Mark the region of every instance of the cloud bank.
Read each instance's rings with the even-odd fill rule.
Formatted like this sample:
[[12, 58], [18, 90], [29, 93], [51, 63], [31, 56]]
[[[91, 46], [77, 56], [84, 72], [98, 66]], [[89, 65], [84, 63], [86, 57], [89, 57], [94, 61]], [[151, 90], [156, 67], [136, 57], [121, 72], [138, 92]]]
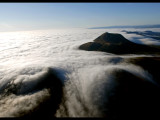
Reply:
[[[122, 32], [121, 29], [100, 29], [96, 30], [92, 29], [72, 29], [68, 30], [61, 30], [37, 31], [4, 33], [0, 34], [0, 55], [0, 70], [1, 74], [0, 79], [0, 87], [1, 93], [0, 106], [0, 117], [15, 117], [24, 115], [33, 110], [41, 103], [45, 101], [51, 97], [50, 89], [43, 86], [46, 86], [42, 84], [42, 89], [34, 91], [37, 85], [44, 81], [44, 77], [48, 74], [48, 70], [54, 71], [59, 79], [63, 82], [63, 88], [64, 96], [62, 97], [62, 101], [55, 115], [57, 117], [97, 117], [104, 116], [104, 112], [107, 111], [107, 107], [103, 107], [108, 101], [110, 95], [114, 94], [114, 90], [119, 83], [115, 79], [114, 74], [118, 71], [124, 70], [147, 81], [154, 84], [152, 77], [148, 72], [137, 66], [128, 63], [124, 63], [123, 59], [127, 58], [141, 56], [146, 56], [144, 55], [130, 55], [120, 56], [109, 53], [91, 51], [87, 51], [79, 50], [78, 48], [81, 44], [92, 41], [104, 32], [122, 33], [127, 39], [145, 44], [149, 44], [154, 43], [153, 40], [140, 36], [132, 35], [128, 35]], [[59, 94], [55, 89], [55, 93]]]

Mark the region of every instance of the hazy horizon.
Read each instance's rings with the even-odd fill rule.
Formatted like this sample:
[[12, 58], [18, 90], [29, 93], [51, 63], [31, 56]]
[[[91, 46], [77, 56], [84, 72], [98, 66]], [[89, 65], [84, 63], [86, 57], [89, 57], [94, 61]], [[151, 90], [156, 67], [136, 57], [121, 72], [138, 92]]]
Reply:
[[159, 20], [160, 18], [160, 13], [159, 15], [160, 7], [160, 3], [0, 3], [0, 12], [1, 16], [0, 23], [0, 31], [20, 31], [33, 30], [50, 29], [83, 28], [98, 27], [109, 26], [132, 25], [149, 25], [160, 24]]

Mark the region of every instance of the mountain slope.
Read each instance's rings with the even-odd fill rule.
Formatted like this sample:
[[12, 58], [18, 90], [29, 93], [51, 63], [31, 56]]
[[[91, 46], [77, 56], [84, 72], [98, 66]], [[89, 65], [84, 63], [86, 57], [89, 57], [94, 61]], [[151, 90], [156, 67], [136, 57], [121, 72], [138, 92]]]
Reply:
[[155, 54], [159, 54], [160, 52], [160, 50], [146, 45], [142, 45], [134, 43], [130, 41], [125, 38], [120, 34], [110, 33], [106, 32], [104, 33], [100, 36], [95, 39], [94, 42], [90, 42], [80, 45], [80, 47], [79, 48], [83, 50], [94, 51], [100, 51], [112, 53], [117, 54], [146, 54], [150, 53]]

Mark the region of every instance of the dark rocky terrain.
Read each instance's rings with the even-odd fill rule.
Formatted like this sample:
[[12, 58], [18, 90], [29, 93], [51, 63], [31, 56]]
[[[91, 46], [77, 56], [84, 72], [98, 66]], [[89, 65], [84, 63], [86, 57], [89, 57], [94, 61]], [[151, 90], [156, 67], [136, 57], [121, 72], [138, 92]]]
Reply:
[[160, 76], [159, 71], [160, 61], [160, 57], [135, 57], [133, 58], [129, 58], [123, 59], [123, 62], [132, 64], [137, 65], [141, 67], [150, 74], [152, 79], [151, 81], [125, 70], [119, 69], [118, 69], [113, 73], [115, 78], [115, 80], [118, 84], [112, 92], [113, 92], [113, 94], [109, 96], [108, 102], [109, 103], [105, 105], [108, 111], [104, 111], [104, 116], [108, 118], [106, 119], [113, 120], [117, 120], [121, 119], [125, 120], [134, 119], [160, 119], [159, 113], [160, 103]]
[[158, 83], [160, 86], [160, 76], [159, 72], [160, 62], [160, 57], [138, 57], [134, 58], [129, 58], [124, 61], [137, 65], [141, 67], [152, 75], [154, 81]]
[[160, 94], [159, 96], [160, 91], [160, 87], [159, 87], [144, 79], [134, 75], [128, 72], [123, 70], [120, 70], [115, 73], [116, 79], [118, 82], [119, 83], [115, 90], [115, 95], [111, 97], [110, 96], [109, 108], [109, 119], [114, 120], [124, 119], [126, 120], [134, 118], [135, 119], [151, 119], [160, 118], [159, 116], [159, 112], [160, 102], [159, 104], [160, 98]]
[[[119, 84], [116, 90], [116, 95], [112, 98], [110, 103], [111, 105], [111, 114], [112, 117], [116, 116], [116, 119], [128, 119], [133, 118], [138, 119], [136, 118], [147, 119], [155, 119], [160, 118], [159, 116], [159, 112], [160, 102], [159, 104], [160, 98], [160, 76], [159, 71], [160, 61], [160, 57], [138, 57], [134, 58], [129, 58], [124, 61], [127, 62], [137, 65], [141, 67], [145, 70], [152, 75], [152, 80], [156, 83], [154, 84], [142, 78], [140, 78], [129, 73], [125, 71], [119, 71], [114, 74], [119, 82]], [[113, 111], [114, 115], [112, 115]]]
[[94, 51], [100, 51], [112, 53], [117, 54], [158, 54], [160, 53], [160, 49], [150, 46], [146, 45], [142, 45], [134, 43], [128, 40], [120, 34], [113, 33], [109, 33], [107, 32], [105, 33], [104, 33], [100, 36], [93, 41], [95, 42], [90, 42], [80, 45], [80, 47], [79, 48], [83, 50]]

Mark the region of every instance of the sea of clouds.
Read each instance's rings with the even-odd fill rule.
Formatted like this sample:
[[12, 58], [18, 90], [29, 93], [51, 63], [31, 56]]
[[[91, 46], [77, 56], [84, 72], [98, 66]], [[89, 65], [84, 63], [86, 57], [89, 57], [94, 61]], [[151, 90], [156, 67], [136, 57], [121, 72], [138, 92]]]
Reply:
[[[160, 42], [138, 35], [122, 33], [122, 29], [62, 29], [57, 30], [42, 30], [32, 31], [10, 32], [1, 32], [0, 35], [0, 91], [2, 91], [0, 95], [0, 117], [13, 117], [22, 116], [36, 108], [39, 104], [43, 102], [50, 97], [49, 90], [45, 88], [35, 92], [29, 92], [34, 90], [35, 86], [41, 82], [43, 77], [48, 74], [49, 70], [47, 69], [54, 69], [58, 78], [64, 83], [63, 90], [65, 93], [62, 99], [63, 101], [60, 106], [56, 113], [56, 117], [63, 117], [67, 116], [72, 117], [90, 117], [103, 116], [103, 112], [106, 108], [105, 107], [103, 111], [103, 106], [107, 101], [108, 96], [117, 84], [114, 80], [113, 73], [117, 70], [125, 70], [135, 75], [146, 79], [152, 82], [152, 76], [148, 72], [144, 70], [140, 67], [135, 65], [123, 62], [124, 58], [128, 58], [145, 56], [147, 55], [116, 55], [109, 53], [102, 52], [90, 51], [79, 50], [78, 48], [81, 44], [92, 41], [99, 36], [105, 32], [115, 33], [119, 33], [131, 41], [143, 44], [160, 44]], [[9, 89], [17, 90], [16, 94]], [[127, 30], [131, 30], [135, 31], [135, 29], [125, 29]], [[156, 28], [151, 31], [158, 31]], [[96, 93], [94, 92], [96, 88]]]

